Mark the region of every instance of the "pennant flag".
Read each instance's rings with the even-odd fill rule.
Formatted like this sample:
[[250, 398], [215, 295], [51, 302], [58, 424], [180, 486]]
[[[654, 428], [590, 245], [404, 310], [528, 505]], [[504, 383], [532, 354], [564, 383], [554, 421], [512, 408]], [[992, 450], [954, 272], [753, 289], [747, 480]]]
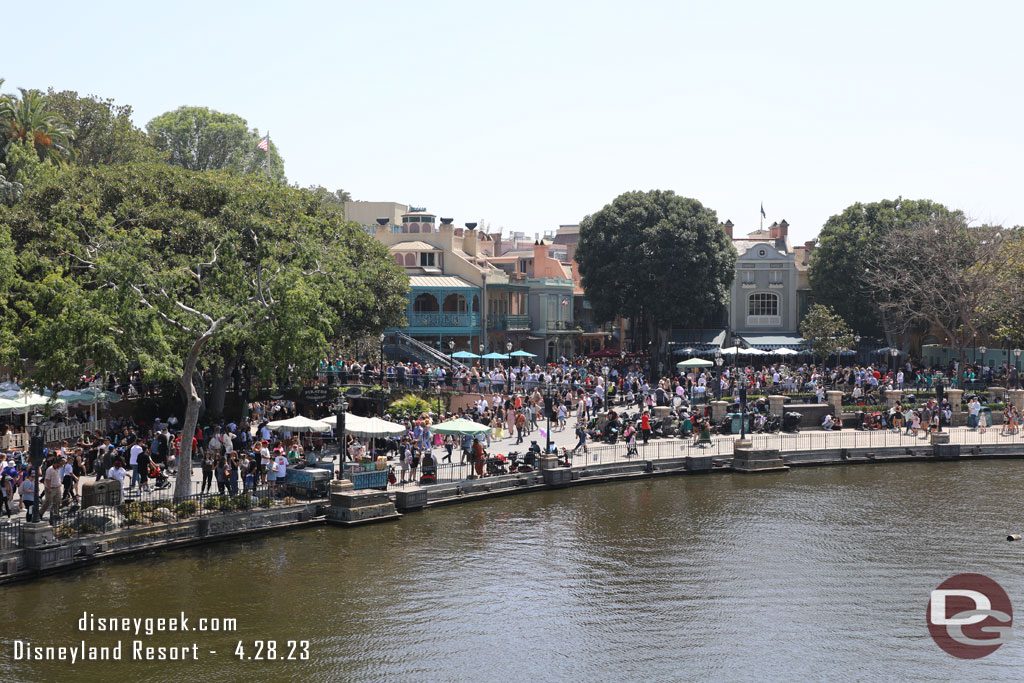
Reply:
[[262, 138], [258, 144], [258, 148], [265, 151], [268, 151], [269, 143], [269, 135]]
[[765, 209], [764, 211], [763, 205], [763, 201], [761, 204], [761, 208], [760, 210], [762, 218], [765, 218], [766, 216]]

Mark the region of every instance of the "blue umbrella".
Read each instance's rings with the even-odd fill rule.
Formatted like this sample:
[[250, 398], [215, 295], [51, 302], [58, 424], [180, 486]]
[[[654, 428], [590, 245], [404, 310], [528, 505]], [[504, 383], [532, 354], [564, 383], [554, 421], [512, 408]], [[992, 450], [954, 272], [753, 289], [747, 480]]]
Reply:
[[507, 355], [493, 352], [482, 356], [483, 359], [493, 360], [502, 359], [507, 359], [511, 358]]
[[481, 357], [471, 352], [465, 351], [460, 351], [452, 354], [452, 358], [463, 359], [475, 359]]

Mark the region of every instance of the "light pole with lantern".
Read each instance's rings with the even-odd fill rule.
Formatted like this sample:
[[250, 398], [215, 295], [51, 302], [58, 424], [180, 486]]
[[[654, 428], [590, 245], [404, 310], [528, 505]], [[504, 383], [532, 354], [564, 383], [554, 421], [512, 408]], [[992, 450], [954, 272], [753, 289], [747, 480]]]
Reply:
[[40, 470], [44, 461], [44, 440], [40, 431], [41, 415], [37, 412], [33, 412], [30, 418], [29, 424], [32, 428], [29, 446], [29, 461], [34, 470], [34, 496], [32, 522], [36, 523], [40, 522], [40, 497], [39, 480]]
[[1015, 358], [1015, 369], [1017, 373], [1017, 383], [1019, 388], [1020, 357], [1024, 350], [1018, 347], [1014, 348], [1012, 352]]
[[890, 355], [892, 358], [892, 369], [895, 374], [896, 367], [896, 360], [900, 354], [900, 351], [894, 347], [890, 347]]
[[345, 418], [348, 407], [347, 401], [343, 393], [339, 390], [338, 398], [334, 406], [336, 414], [336, 429], [339, 452], [339, 466], [338, 479], [344, 479], [344, 466], [346, 455], [346, 447]]
[[381, 333], [379, 336], [379, 345], [380, 359], [379, 374], [381, 390], [383, 390], [384, 386], [384, 355], [383, 346], [385, 338], [385, 334]]
[[453, 356], [455, 345], [454, 339], [448, 342], [449, 352], [449, 364], [450, 376], [452, 377], [453, 387], [454, 385], [454, 365]]
[[547, 427], [546, 432], [546, 438], [545, 457], [551, 453], [551, 417], [554, 410], [554, 399], [556, 392], [553, 382], [542, 381], [542, 394]]
[[722, 366], [724, 363], [724, 359], [720, 352], [721, 351], [716, 351], [714, 362], [718, 369], [717, 373], [715, 389], [715, 395], [716, 399], [721, 399], [722, 394], [721, 381]]

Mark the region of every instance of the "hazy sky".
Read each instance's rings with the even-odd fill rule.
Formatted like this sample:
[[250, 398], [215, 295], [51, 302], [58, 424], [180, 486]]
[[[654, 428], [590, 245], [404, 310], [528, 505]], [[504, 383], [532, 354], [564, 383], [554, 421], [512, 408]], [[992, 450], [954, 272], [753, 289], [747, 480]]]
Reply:
[[762, 200], [770, 221], [786, 218], [797, 241], [815, 237], [823, 221], [853, 202], [895, 197], [934, 199], [989, 223], [1024, 224], [1024, 199], [1018, 169], [1024, 156], [1021, 131], [1024, 4], [1017, 2], [557, 2], [479, 2], [47, 3], [46, 17], [59, 19], [48, 29], [26, 15], [20, 30], [12, 13], [0, 73], [6, 88], [50, 86], [109, 97], [134, 107], [138, 125], [179, 105], [201, 105], [241, 115], [262, 131], [269, 129], [286, 162], [288, 180], [350, 190], [355, 198], [424, 205], [437, 214], [533, 233], [578, 221], [626, 190], [660, 188], [697, 198], [743, 230], [756, 228]]

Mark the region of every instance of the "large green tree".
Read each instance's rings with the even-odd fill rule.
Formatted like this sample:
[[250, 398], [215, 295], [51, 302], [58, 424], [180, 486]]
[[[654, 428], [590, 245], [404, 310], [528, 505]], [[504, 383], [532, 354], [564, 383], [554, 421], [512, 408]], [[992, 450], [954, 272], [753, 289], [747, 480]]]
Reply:
[[269, 177], [280, 183], [285, 182], [284, 163], [272, 139], [267, 152], [257, 147], [263, 136], [255, 129], [250, 129], [245, 119], [235, 114], [223, 113], [204, 107], [182, 107], [176, 110], [159, 115], [149, 122], [146, 128], [154, 147], [167, 155], [169, 163], [197, 171], [228, 169], [239, 173], [268, 175], [267, 158], [269, 153]]
[[[19, 356], [37, 359], [32, 376], [38, 382], [75, 378], [90, 359], [101, 369], [118, 371], [137, 359], [149, 378], [176, 378], [187, 398], [182, 443], [182, 463], [188, 463], [201, 401], [199, 376], [205, 347], [226, 343], [252, 359], [254, 367], [268, 374], [283, 361], [312, 367], [335, 338], [376, 332], [401, 322], [408, 283], [401, 270], [393, 265], [384, 247], [324, 208], [314, 194], [282, 186], [260, 177], [225, 173], [198, 173], [158, 164], [128, 164], [114, 167], [68, 168], [50, 181], [34, 185], [17, 205], [0, 216], [9, 225], [18, 255]], [[190, 477], [178, 477], [176, 497], [190, 494]]]
[[822, 359], [824, 363], [844, 350], [851, 348], [854, 343], [854, 334], [845, 321], [828, 306], [815, 303], [809, 310], [800, 325], [800, 334], [809, 342], [814, 356]]
[[832, 308], [861, 335], [885, 335], [890, 343], [896, 346], [898, 333], [904, 331], [901, 321], [885, 318], [877, 302], [895, 293], [885, 291], [878, 286], [872, 266], [883, 258], [882, 245], [890, 233], [905, 231], [912, 226], [952, 214], [945, 206], [928, 200], [908, 200], [898, 198], [871, 203], [856, 203], [828, 219], [821, 230], [816, 248], [812, 254], [808, 277], [815, 300]]
[[112, 99], [102, 99], [95, 96], [81, 96], [75, 91], [54, 91], [51, 87], [45, 96], [49, 109], [60, 116], [70, 130], [70, 143], [76, 164], [86, 165], [116, 164], [147, 159], [157, 160], [145, 133], [131, 121], [132, 107], [128, 105], [116, 105]]
[[736, 262], [736, 251], [718, 222], [715, 212], [694, 199], [679, 196], [671, 191], [654, 190], [646, 192], [625, 192], [599, 211], [582, 219], [576, 256], [584, 289], [598, 320], [610, 320], [617, 316], [629, 317], [642, 322], [654, 353], [660, 358], [667, 342], [667, 332], [673, 326], [696, 327], [718, 318], [727, 304]]

